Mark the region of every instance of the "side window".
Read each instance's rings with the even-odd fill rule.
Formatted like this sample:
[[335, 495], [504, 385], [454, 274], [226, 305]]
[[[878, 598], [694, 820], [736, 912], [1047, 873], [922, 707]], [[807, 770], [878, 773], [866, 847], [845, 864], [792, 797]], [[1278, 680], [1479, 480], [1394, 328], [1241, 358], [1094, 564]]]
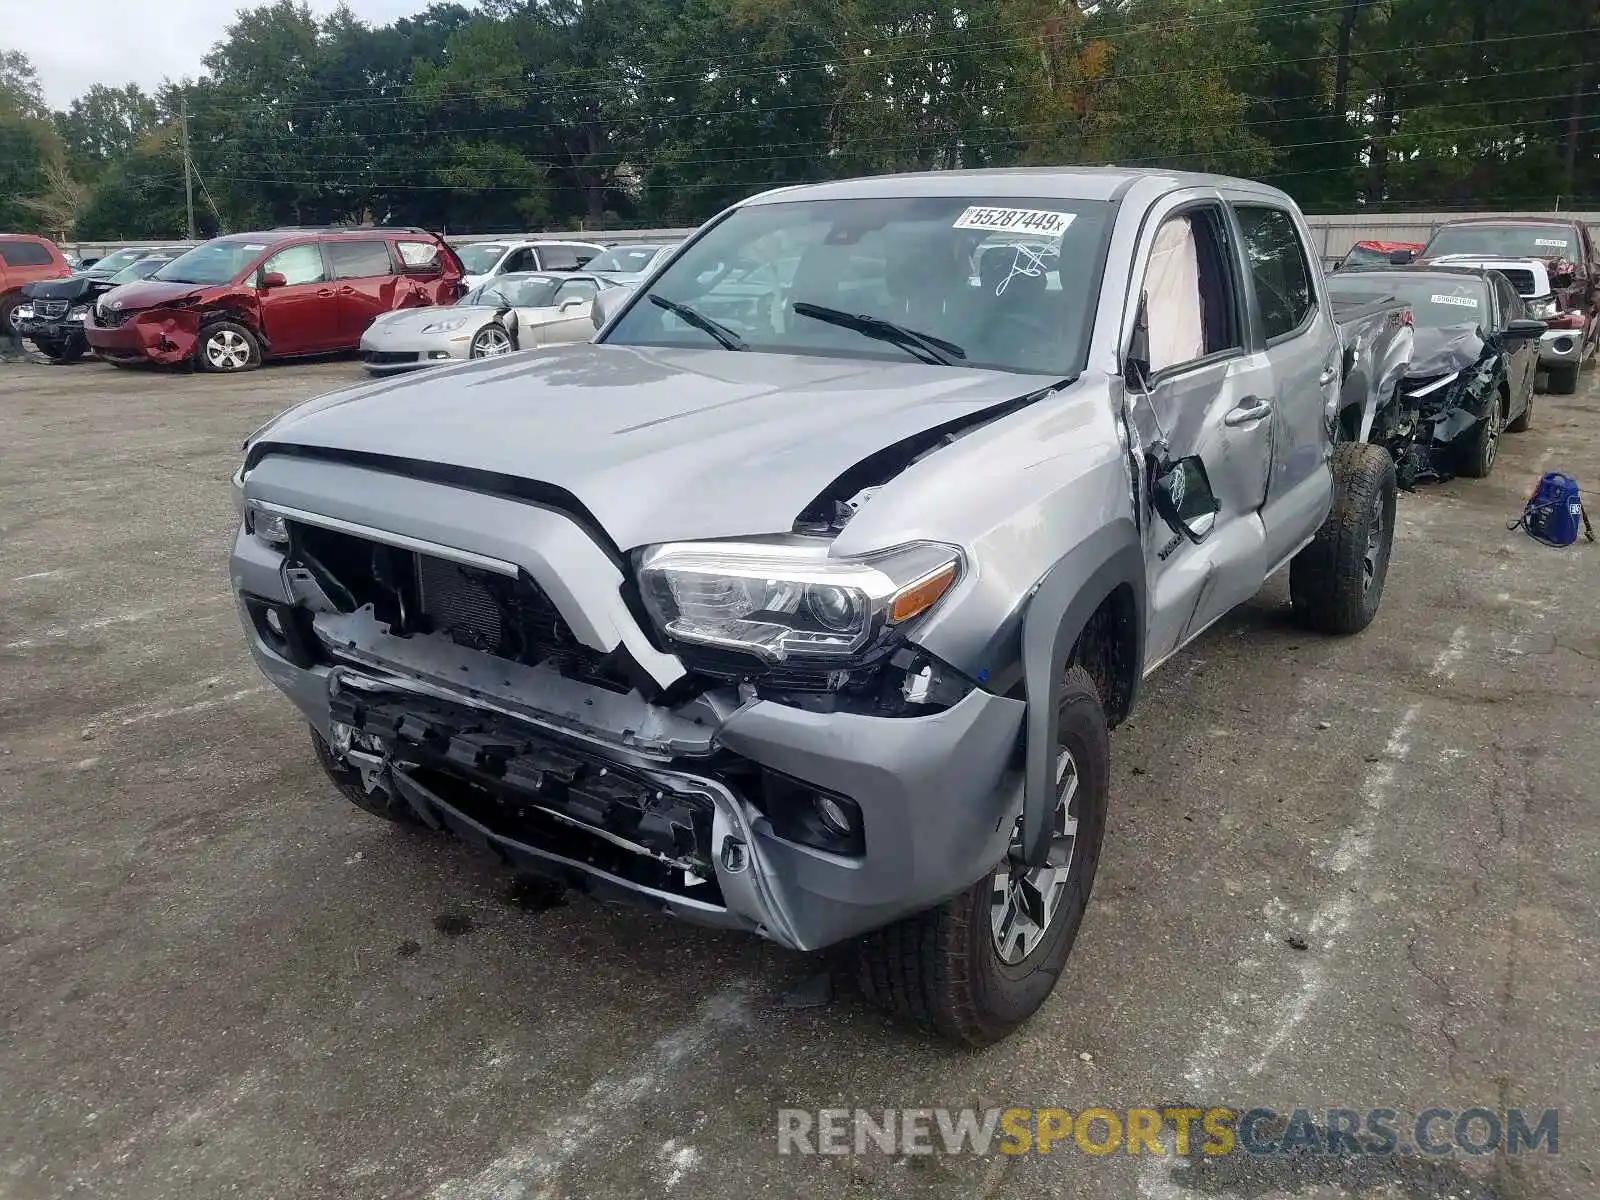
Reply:
[[440, 270], [439, 248], [435, 243], [400, 240], [395, 244], [403, 269], [408, 271], [427, 272]]
[[575, 270], [579, 265], [579, 259], [574, 249], [566, 246], [544, 246], [539, 248], [539, 268], [547, 270]]
[[315, 244], [304, 244], [287, 248], [275, 254], [264, 263], [261, 269], [262, 275], [275, 272], [283, 275], [288, 286], [323, 282], [328, 278], [320, 248]]
[[1150, 253], [1143, 288], [1150, 368], [1155, 373], [1212, 355], [1242, 348], [1233, 271], [1227, 251], [1220, 210], [1203, 207], [1168, 218], [1158, 230]]
[[508, 273], [530, 271], [538, 269], [538, 263], [533, 248], [525, 247], [510, 253], [496, 273]]
[[1495, 279], [1500, 297], [1500, 305], [1502, 317], [1502, 327], [1515, 320], [1521, 319], [1525, 316], [1524, 306], [1521, 298], [1506, 278], [1500, 276]]
[[387, 276], [394, 273], [386, 240], [381, 239], [332, 240], [324, 244], [335, 279], [365, 278]]
[[51, 266], [54, 261], [47, 248], [37, 243], [29, 241], [0, 241], [0, 258], [6, 265], [14, 267]]
[[558, 290], [556, 300], [558, 306], [575, 298], [581, 298], [586, 299], [591, 297], [597, 292], [597, 286], [592, 280], [584, 279], [577, 279], [564, 282]]
[[1315, 311], [1316, 301], [1309, 264], [1292, 216], [1281, 209], [1251, 205], [1236, 205], [1235, 209], [1241, 228], [1265, 336], [1268, 340], [1294, 333]]

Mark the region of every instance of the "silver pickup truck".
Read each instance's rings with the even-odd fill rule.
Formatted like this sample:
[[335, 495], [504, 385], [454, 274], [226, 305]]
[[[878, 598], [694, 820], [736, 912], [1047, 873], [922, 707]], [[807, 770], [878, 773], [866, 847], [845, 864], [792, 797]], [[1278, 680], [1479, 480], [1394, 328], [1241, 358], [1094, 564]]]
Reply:
[[1388, 570], [1397, 485], [1390, 455], [1342, 432], [1348, 362], [1302, 216], [1283, 192], [1242, 180], [1151, 171], [1044, 169], [898, 176], [774, 190], [711, 220], [611, 314], [593, 340], [336, 391], [285, 413], [251, 436], [235, 482], [241, 511], [230, 576], [254, 659], [305, 715], [321, 765], [349, 801], [383, 818], [451, 831], [520, 870], [706, 925], [749, 931], [799, 951], [855, 941], [867, 995], [933, 1031], [975, 1045], [1000, 1039], [1040, 1006], [1062, 971], [1091, 893], [1109, 804], [1109, 731], [1133, 709], [1144, 677], [1286, 566], [1294, 614], [1315, 631], [1354, 634], [1373, 620]]

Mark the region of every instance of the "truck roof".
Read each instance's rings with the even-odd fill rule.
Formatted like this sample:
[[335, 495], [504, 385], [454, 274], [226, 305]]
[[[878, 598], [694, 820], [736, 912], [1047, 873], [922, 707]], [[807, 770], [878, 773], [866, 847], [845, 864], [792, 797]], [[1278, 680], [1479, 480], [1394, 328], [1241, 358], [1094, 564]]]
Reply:
[[1111, 201], [1119, 198], [1139, 182], [1156, 181], [1161, 192], [1194, 187], [1220, 188], [1247, 191], [1287, 203], [1287, 194], [1258, 182], [1220, 175], [1153, 169], [1074, 166], [1070, 167], [1029, 167], [939, 171], [863, 177], [815, 184], [794, 185], [761, 193], [743, 202], [741, 206], [783, 202], [796, 199], [862, 199], [894, 197], [983, 195]]

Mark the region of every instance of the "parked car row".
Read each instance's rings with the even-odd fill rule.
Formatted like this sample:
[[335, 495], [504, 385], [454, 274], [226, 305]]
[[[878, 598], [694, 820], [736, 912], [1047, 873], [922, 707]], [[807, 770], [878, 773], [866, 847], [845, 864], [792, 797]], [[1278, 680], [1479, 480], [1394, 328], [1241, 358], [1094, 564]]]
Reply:
[[53, 361], [73, 361], [90, 350], [114, 366], [191, 363], [201, 369], [226, 372], [250, 369], [265, 360], [360, 349], [374, 373], [508, 352], [522, 347], [585, 339], [595, 331], [589, 310], [597, 294], [619, 282], [637, 283], [665, 257], [670, 244], [617, 247], [556, 239], [507, 239], [454, 249], [434, 233], [412, 228], [296, 228], [225, 235], [195, 247], [130, 246], [74, 269], [53, 243], [36, 237], [0, 237], [0, 317]]
[[1439, 227], [1426, 244], [1358, 243], [1330, 277], [1329, 289], [1337, 305], [1356, 306], [1388, 298], [1408, 303], [1415, 329], [1415, 350], [1409, 368], [1386, 399], [1379, 424], [1383, 441], [1395, 456], [1401, 484], [1451, 474], [1484, 477], [1492, 470], [1502, 433], [1527, 430], [1533, 418], [1537, 372], [1548, 371], [1548, 391], [1568, 394], [1576, 389], [1579, 371], [1600, 338], [1600, 303], [1593, 245], [1585, 225], [1556, 218], [1453, 221]]

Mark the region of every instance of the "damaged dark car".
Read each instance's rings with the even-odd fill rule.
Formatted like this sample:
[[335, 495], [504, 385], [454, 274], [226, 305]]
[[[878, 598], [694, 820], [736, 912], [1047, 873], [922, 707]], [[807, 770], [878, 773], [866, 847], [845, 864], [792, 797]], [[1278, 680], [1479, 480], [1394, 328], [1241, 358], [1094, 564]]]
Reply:
[[1415, 330], [1414, 354], [1395, 401], [1395, 412], [1407, 418], [1415, 433], [1409, 444], [1393, 446], [1401, 486], [1457, 474], [1482, 478], [1491, 474], [1502, 432], [1523, 432], [1530, 424], [1540, 336], [1545, 333], [1545, 322], [1526, 316], [1522, 299], [1506, 279], [1497, 272], [1445, 267], [1399, 267], [1389, 270], [1330, 275], [1329, 290], [1336, 302], [1351, 303], [1393, 298], [1410, 303]]

